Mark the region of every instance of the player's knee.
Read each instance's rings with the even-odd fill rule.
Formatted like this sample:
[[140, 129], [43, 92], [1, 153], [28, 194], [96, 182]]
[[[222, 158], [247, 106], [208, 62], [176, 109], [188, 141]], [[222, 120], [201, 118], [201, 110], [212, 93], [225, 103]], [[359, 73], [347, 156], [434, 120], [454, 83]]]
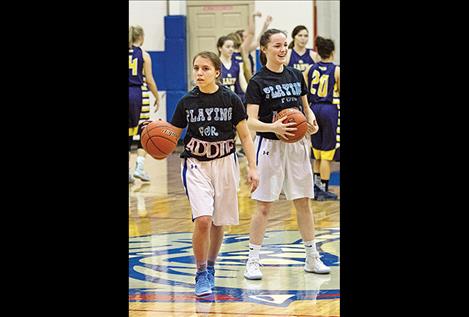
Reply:
[[199, 216], [201, 217], [197, 217], [194, 221], [196, 225], [199, 230], [208, 231], [212, 224], [212, 217], [208, 216]]
[[294, 200], [294, 204], [297, 211], [297, 213], [311, 213], [309, 198], [305, 197], [306, 198], [302, 198]]
[[258, 205], [258, 213], [263, 216], [266, 217], [269, 215], [270, 208], [270, 204], [266, 204], [260, 203]]

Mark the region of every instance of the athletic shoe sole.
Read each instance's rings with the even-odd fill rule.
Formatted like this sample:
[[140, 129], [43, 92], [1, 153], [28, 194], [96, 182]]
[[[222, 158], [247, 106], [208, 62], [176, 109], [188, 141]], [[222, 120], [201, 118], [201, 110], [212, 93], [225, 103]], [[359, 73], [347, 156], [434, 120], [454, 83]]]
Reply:
[[212, 294], [212, 291], [210, 290], [207, 292], [201, 293], [199, 294], [195, 293], [195, 295], [199, 297], [206, 296]]
[[244, 275], [245, 278], [249, 280], [261, 280], [262, 279], [262, 275], [261, 277], [249, 277], [246, 275]]
[[326, 272], [318, 272], [310, 270], [308, 270], [305, 268], [304, 267], [304, 271], [309, 273], [324, 274], [330, 274], [330, 271]]
[[141, 177], [141, 176], [138, 175], [134, 175], [134, 177], [139, 179], [145, 182], [150, 182], [150, 179], [146, 179]]

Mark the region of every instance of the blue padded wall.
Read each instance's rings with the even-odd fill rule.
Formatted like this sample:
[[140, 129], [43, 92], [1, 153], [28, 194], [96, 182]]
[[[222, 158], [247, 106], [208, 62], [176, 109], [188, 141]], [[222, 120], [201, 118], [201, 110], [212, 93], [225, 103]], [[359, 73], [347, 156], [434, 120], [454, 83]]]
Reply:
[[167, 90], [167, 80], [166, 76], [167, 72], [165, 65], [166, 65], [165, 60], [165, 52], [161, 52], [155, 51], [157, 52], [148, 52], [150, 55], [152, 62], [152, 73], [158, 88], [158, 90], [163, 90], [163, 91]]
[[186, 37], [186, 16], [180, 15], [164, 16], [165, 51], [155, 51], [149, 52], [152, 60], [152, 70], [158, 89], [162, 91], [166, 91], [167, 96], [166, 101], [166, 120], [170, 121], [174, 112], [176, 104], [179, 100], [187, 91], [187, 60]]
[[186, 16], [182, 15], [172, 15], [168, 16], [164, 16], [165, 33], [165, 38], [176, 39], [185, 39], [186, 37]]
[[167, 74], [166, 78], [167, 86], [167, 90], [187, 90], [187, 78], [186, 47], [186, 39], [171, 39], [165, 38], [165, 63]]

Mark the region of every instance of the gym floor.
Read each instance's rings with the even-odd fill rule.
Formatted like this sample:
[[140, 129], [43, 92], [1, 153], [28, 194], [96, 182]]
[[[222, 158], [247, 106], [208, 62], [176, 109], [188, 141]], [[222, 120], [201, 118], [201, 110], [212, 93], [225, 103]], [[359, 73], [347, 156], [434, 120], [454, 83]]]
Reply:
[[[190, 207], [180, 178], [180, 147], [165, 160], [155, 160], [148, 156], [145, 162], [145, 168], [152, 178], [151, 182], [145, 183], [137, 179], [134, 184], [129, 184], [129, 317], [154, 316], [292, 316], [329, 317], [339, 316], [340, 297], [339, 280], [340, 224], [339, 201], [320, 202], [311, 200], [314, 215], [317, 241], [323, 260], [332, 270], [329, 276], [303, 272], [304, 248], [297, 227], [295, 210], [292, 203], [283, 199], [274, 203], [261, 254], [261, 261], [264, 278], [258, 281], [247, 280], [243, 277], [244, 265], [248, 252], [249, 228], [250, 218], [256, 207], [256, 202], [250, 199], [248, 187], [245, 183], [246, 159], [240, 158], [241, 178], [239, 198], [240, 223], [236, 226], [225, 226], [225, 238], [216, 265], [216, 289], [212, 295], [198, 299], [194, 294], [194, 284], [195, 266], [193, 258], [191, 240], [193, 226]], [[332, 174], [336, 180], [340, 171], [340, 163], [332, 163]], [[340, 187], [331, 178], [330, 190], [340, 195]], [[136, 153], [132, 152], [130, 163], [132, 171], [135, 165]]]

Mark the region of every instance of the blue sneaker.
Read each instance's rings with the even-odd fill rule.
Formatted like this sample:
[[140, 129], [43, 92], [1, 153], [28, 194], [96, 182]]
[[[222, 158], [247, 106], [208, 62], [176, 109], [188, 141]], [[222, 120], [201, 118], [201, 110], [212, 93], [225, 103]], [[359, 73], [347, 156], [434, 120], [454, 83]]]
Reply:
[[323, 191], [318, 185], [314, 184], [314, 195], [317, 196], [320, 192], [324, 192]]
[[208, 295], [212, 293], [208, 277], [209, 274], [206, 269], [205, 271], [198, 272], [196, 273], [195, 282], [196, 280], [195, 287], [195, 295], [198, 296], [203, 296]]
[[213, 266], [207, 266], [208, 278], [208, 280], [210, 284], [211, 289], [214, 289], [215, 285], [214, 282], [215, 270]]
[[316, 194], [315, 192], [315, 195], [314, 200], [321, 201], [333, 201], [338, 200], [338, 196], [335, 194], [331, 192], [321, 191]]

